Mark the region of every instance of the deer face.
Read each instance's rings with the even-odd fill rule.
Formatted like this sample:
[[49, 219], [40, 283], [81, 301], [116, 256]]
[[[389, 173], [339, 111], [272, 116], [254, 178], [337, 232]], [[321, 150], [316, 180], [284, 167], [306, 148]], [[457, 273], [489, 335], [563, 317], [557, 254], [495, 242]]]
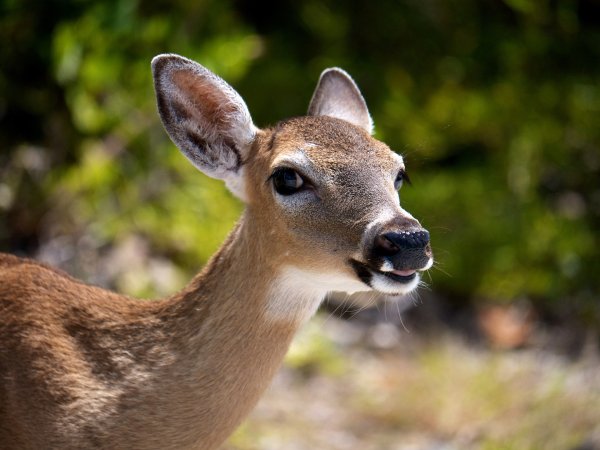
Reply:
[[326, 290], [356, 291], [373, 290], [387, 294], [405, 294], [417, 287], [420, 271], [430, 268], [433, 262], [428, 234], [410, 214], [401, 208], [398, 193], [405, 170], [403, 159], [384, 144], [371, 137], [372, 123], [364, 100], [351, 78], [340, 69], [330, 69], [322, 75], [310, 105], [308, 116], [283, 121], [274, 128], [262, 131], [254, 127], [245, 104], [238, 94], [222, 80], [196, 63], [173, 54], [155, 58], [153, 64], [159, 109], [167, 131], [186, 156], [200, 169], [211, 176], [224, 179], [232, 191], [247, 203], [246, 219], [254, 223], [274, 265], [294, 270], [309, 283], [318, 283]]
[[249, 161], [248, 173], [249, 210], [263, 222], [263, 229], [275, 236], [280, 245], [278, 253], [285, 255], [285, 264], [306, 268], [314, 273], [329, 274], [332, 282], [331, 289], [353, 291], [373, 289], [388, 294], [403, 294], [415, 288], [419, 280], [419, 272], [431, 266], [431, 252], [426, 232], [412, 216], [400, 207], [398, 190], [401, 184], [405, 168], [402, 158], [382, 143], [372, 138], [365, 130], [346, 121], [328, 116], [308, 116], [283, 122], [273, 129], [266, 132]]

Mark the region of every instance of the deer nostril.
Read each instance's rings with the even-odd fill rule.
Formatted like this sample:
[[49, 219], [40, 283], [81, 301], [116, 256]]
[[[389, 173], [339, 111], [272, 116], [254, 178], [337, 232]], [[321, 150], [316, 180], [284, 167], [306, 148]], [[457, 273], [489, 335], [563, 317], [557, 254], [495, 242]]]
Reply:
[[429, 242], [430, 237], [428, 231], [423, 229], [419, 229], [421, 230], [397, 232], [391, 232], [385, 233], [379, 237], [385, 240], [395, 247], [397, 250], [401, 249], [424, 248]]
[[399, 247], [391, 240], [385, 235], [380, 235], [375, 238], [374, 246], [378, 251], [381, 255], [388, 256], [393, 255], [399, 252]]

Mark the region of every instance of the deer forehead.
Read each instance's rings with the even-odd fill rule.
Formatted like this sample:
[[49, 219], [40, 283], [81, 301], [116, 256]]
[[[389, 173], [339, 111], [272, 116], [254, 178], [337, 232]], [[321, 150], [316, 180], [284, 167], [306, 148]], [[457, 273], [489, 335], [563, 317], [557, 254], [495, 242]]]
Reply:
[[271, 130], [264, 149], [269, 171], [278, 167], [287, 166], [294, 169], [303, 170], [320, 178], [325, 177], [327, 182], [350, 176], [361, 178], [365, 175], [392, 176], [405, 167], [402, 157], [391, 151], [386, 145], [370, 136], [367, 132], [345, 121], [330, 117], [304, 117], [292, 119], [281, 123]]

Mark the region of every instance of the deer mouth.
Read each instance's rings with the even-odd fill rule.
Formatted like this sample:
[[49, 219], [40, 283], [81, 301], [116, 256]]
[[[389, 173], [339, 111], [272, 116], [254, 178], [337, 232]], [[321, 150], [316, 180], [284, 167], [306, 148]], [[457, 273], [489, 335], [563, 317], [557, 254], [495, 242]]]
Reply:
[[380, 271], [376, 271], [383, 275], [392, 280], [397, 281], [403, 283], [407, 283], [413, 280], [417, 275], [417, 270], [393, 270], [388, 272]]
[[350, 263], [359, 279], [374, 290], [385, 294], [400, 295], [409, 293], [417, 287], [420, 279], [420, 271], [425, 269], [396, 269], [385, 271], [375, 268], [367, 264], [352, 259]]

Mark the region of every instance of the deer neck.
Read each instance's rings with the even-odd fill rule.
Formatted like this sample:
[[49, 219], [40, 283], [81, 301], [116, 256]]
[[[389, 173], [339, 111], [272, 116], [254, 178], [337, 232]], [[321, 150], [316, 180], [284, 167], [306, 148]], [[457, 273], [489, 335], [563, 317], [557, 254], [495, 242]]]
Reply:
[[202, 443], [201, 448], [210, 448], [224, 440], [251, 410], [277, 370], [297, 329], [313, 314], [326, 292], [322, 287], [307, 288], [299, 270], [289, 267], [273, 257], [273, 252], [268, 250], [264, 235], [251, 227], [245, 213], [241, 220], [220, 249], [203, 270], [185, 289], [167, 302], [162, 312], [169, 319], [164, 321], [172, 327], [168, 332], [174, 344], [176, 362], [172, 365], [178, 373], [173, 376], [172, 396], [177, 404], [176, 409], [182, 411], [194, 411], [193, 415], [196, 422], [188, 426], [197, 431], [196, 441]]
[[167, 301], [169, 312], [177, 316], [177, 325], [182, 320], [187, 323], [185, 327], [199, 336], [207, 335], [214, 336], [217, 331], [227, 333], [231, 325], [257, 332], [271, 333], [275, 330], [285, 330], [292, 334], [307, 320], [311, 317], [329, 289], [317, 274], [299, 268], [289, 261], [284, 250], [275, 248], [270, 235], [265, 232], [266, 226], [258, 224], [256, 220], [249, 220], [246, 212], [220, 248], [203, 269], [183, 290]]

